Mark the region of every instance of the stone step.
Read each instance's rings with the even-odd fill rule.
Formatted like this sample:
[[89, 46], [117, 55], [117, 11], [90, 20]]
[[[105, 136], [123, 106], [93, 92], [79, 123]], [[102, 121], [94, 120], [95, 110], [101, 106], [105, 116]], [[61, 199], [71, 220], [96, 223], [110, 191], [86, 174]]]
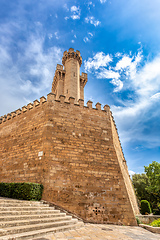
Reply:
[[51, 213], [47, 214], [43, 214], [37, 215], [39, 214], [33, 215], [8, 215], [0, 216], [0, 221], [13, 221], [29, 219], [31, 220], [34, 219], [50, 218], [65, 217], [66, 215], [66, 213], [64, 213], [58, 212], [60, 213], [49, 214]]
[[38, 210], [28, 211], [0, 211], [0, 216], [9, 215], [28, 215], [43, 214], [51, 214], [58, 213], [61, 211], [59, 210], [50, 210], [40, 209], [36, 209]]
[[24, 207], [20, 206], [21, 207], [17, 206], [15, 207], [0, 207], [0, 212], [6, 211], [4, 212], [11, 211], [39, 211], [43, 210], [41, 211], [46, 210], [44, 211], [50, 210], [54, 210], [54, 207], [42, 206], [37, 207], [35, 206], [24, 206], [26, 207], [22, 206]]
[[44, 203], [39, 201], [35, 201], [21, 200], [15, 199], [5, 198], [1, 198], [0, 196], [0, 203], [16, 203], [31, 204], [35, 204], [40, 205], [38, 204], [42, 204]]
[[9, 227], [25, 225], [37, 224], [42, 223], [40, 224], [45, 223], [54, 222], [67, 221], [72, 220], [72, 217], [70, 216], [58, 216], [60, 217], [47, 218], [43, 218], [29, 219], [21, 220], [23, 219], [18, 220], [10, 221], [0, 221], [0, 228], [4, 228], [4, 229]]
[[72, 230], [73, 229], [82, 227], [85, 224], [82, 222], [78, 222], [78, 223], [70, 225], [66, 225], [57, 227], [43, 229], [34, 231], [26, 232], [21, 233], [17, 234], [8, 235], [0, 237], [0, 240], [22, 240], [27, 239], [25, 240], [29, 239], [29, 240], [39, 237], [46, 236], [46, 234], [49, 234], [53, 232], [59, 232], [68, 230]]
[[0, 202], [0, 208], [3, 207], [12, 207], [21, 206], [28, 207], [26, 206], [31, 207], [44, 207], [42, 206], [47, 207], [49, 207], [49, 204], [44, 204], [39, 202], [35, 203], [37, 202], [33, 203], [28, 203], [18, 202], [20, 203], [16, 202], [3, 202], [5, 203]]
[[82, 226], [83, 223], [81, 223], [76, 219], [74, 219], [70, 216], [63, 213], [58, 210], [54, 209], [54, 207], [49, 207], [49, 205], [42, 202], [26, 201], [22, 200], [8, 199], [4, 199], [0, 198], [0, 240], [4, 240], [8, 239], [9, 240], [31, 239], [36, 238], [45, 234], [48, 233], [73, 229], [79, 226]]
[[33, 231], [37, 230], [50, 228], [61, 227], [67, 225], [72, 225], [77, 223], [79, 221], [76, 219], [71, 219], [73, 220], [65, 221], [52, 222], [46, 223], [42, 223], [30, 225], [20, 226], [9, 227], [1, 229], [0, 230], [0, 236], [2, 236], [6, 235], [19, 233]]

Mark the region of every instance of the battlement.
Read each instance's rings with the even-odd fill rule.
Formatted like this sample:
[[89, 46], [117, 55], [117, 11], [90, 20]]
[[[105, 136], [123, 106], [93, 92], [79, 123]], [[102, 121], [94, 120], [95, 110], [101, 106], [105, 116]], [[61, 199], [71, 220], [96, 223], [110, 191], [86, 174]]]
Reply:
[[57, 64], [56, 69], [57, 70], [63, 70], [63, 65]]
[[80, 53], [77, 49], [76, 52], [75, 52], [73, 48], [70, 48], [68, 52], [66, 51], [64, 52], [62, 60], [62, 63], [65, 67], [65, 62], [68, 60], [73, 58], [77, 60], [78, 61], [80, 66], [81, 66], [82, 62], [82, 56], [81, 58]]
[[29, 111], [36, 108], [37, 106], [41, 106], [50, 102], [54, 102], [54, 101], [58, 103], [58, 102], [62, 104], [67, 104], [73, 105], [76, 107], [80, 107], [85, 109], [102, 111], [106, 112], [110, 111], [110, 107], [107, 105], [104, 106], [102, 110], [101, 108], [101, 104], [99, 102], [95, 104], [95, 108], [91, 106], [93, 102], [89, 100], [86, 104], [86, 106], [84, 105], [84, 101], [83, 99], [79, 99], [77, 104], [75, 101], [75, 99], [74, 97], [70, 97], [67, 102], [66, 100], [65, 102], [66, 96], [62, 95], [60, 95], [58, 100], [56, 99], [56, 95], [52, 93], [49, 93], [46, 99], [43, 95], [40, 99], [40, 101], [37, 100], [37, 99], [31, 103], [27, 104], [27, 106], [24, 106], [6, 115], [0, 117], [0, 124], [1, 124], [20, 115]]
[[[77, 104], [75, 101], [75, 99], [74, 97], [70, 97], [67, 102], [66, 97], [67, 96], [61, 95], [60, 94], [59, 99], [56, 99], [56, 94], [55, 94], [51, 92], [47, 96], [47, 98], [43, 96], [40, 99], [40, 101], [36, 99], [36, 100], [33, 101], [33, 103], [28, 103], [27, 106], [24, 106], [12, 112], [0, 117], [0, 124], [2, 124], [22, 114], [34, 109], [39, 106], [52, 102], [53, 104], [54, 102], [57, 103], [64, 104], [64, 107], [69, 105], [82, 108], [87, 110], [100, 111], [105, 112], [110, 115], [114, 126], [117, 133], [117, 136], [122, 150], [123, 160], [126, 164], [126, 162], [121, 144], [121, 143], [115, 121], [111, 111], [109, 105], [104, 105], [103, 109], [101, 109], [101, 105], [98, 101], [95, 105], [95, 109], [92, 105], [94, 103], [90, 100], [87, 101], [86, 105], [84, 105], [84, 101], [83, 99], [79, 99]], [[63, 65], [58, 65], [61, 66]]]
[[[76, 106], [74, 107], [78, 107], [88, 110], [107, 112], [106, 113], [111, 116], [114, 126], [117, 132], [117, 136], [119, 140], [121, 148], [122, 149], [122, 148], [118, 132], [114, 118], [110, 109], [109, 105], [105, 104], [102, 110], [101, 107], [101, 103], [97, 102], [95, 105], [95, 109], [92, 105], [94, 103], [90, 100], [87, 101], [86, 105], [84, 105], [84, 101], [83, 99], [79, 99], [77, 104], [74, 97], [70, 97], [67, 101], [66, 99], [66, 96], [62, 95], [59, 96], [59, 99], [56, 99], [56, 95], [53, 93], [49, 93], [47, 96], [47, 98], [43, 96], [39, 99], [41, 100], [39, 102], [37, 99], [31, 103], [27, 104], [27, 106], [24, 106], [12, 112], [0, 117], [0, 124], [2, 124], [22, 114], [34, 109], [39, 106], [41, 106], [45, 104], [53, 102], [52, 103], [52, 104], [57, 103], [64, 104], [63, 108], [64, 107], [70, 105], [71, 107]], [[123, 161], [126, 162], [124, 155], [123, 150], [122, 151], [123, 157]]]
[[32, 103], [29, 103], [27, 106], [23, 106], [23, 107], [16, 110], [10, 113], [9, 113], [6, 115], [0, 117], [0, 124], [1, 124], [7, 121], [8, 120], [12, 119], [20, 115], [21, 114], [26, 113], [26, 112], [31, 110], [32, 109], [36, 108], [38, 106], [43, 104], [47, 102], [47, 100], [43, 95], [40, 99], [40, 101], [36, 100]]

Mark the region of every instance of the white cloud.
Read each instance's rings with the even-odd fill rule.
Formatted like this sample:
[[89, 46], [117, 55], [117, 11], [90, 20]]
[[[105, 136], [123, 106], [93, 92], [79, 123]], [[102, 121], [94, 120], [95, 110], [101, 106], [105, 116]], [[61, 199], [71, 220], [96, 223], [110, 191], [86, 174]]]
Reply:
[[1, 86], [0, 91], [0, 96], [1, 106], [1, 110], [0, 115], [6, 114], [19, 108], [28, 103], [25, 99], [31, 99], [32, 101], [41, 96], [50, 92], [52, 82], [55, 68], [57, 63], [61, 60], [62, 52], [60, 48], [55, 47], [51, 48], [46, 51], [43, 47], [44, 39], [34, 35], [35, 36], [29, 36], [27, 42], [20, 43], [21, 45], [18, 49], [22, 48], [25, 52], [18, 52], [16, 58], [13, 58], [12, 53], [10, 50], [10, 44], [12, 43], [12, 39], [8, 42], [0, 43], [0, 83]]
[[117, 92], [122, 90], [123, 86], [123, 82], [119, 79], [120, 77], [120, 76], [119, 72], [111, 69], [112, 68], [107, 69], [104, 67], [107, 67], [113, 60], [112, 56], [108, 54], [106, 55], [102, 52], [98, 52], [93, 58], [89, 58], [88, 61], [84, 60], [85, 71], [97, 70], [96, 73], [97, 78], [102, 79], [102, 78], [107, 79], [112, 79], [111, 82], [116, 87], [114, 90], [114, 92]]
[[[95, 74], [97, 78], [102, 79], [108, 79], [114, 87], [115, 97], [117, 101], [117, 105], [111, 106], [118, 128], [121, 134], [121, 138], [124, 145], [134, 141], [136, 142], [141, 141], [145, 143], [147, 147], [154, 147], [159, 146], [160, 138], [160, 134], [152, 136], [152, 132], [147, 125], [151, 118], [158, 120], [154, 121], [154, 129], [157, 129], [156, 134], [159, 128], [158, 123], [160, 120], [160, 101], [159, 103], [160, 95], [160, 55], [151, 60], [144, 61], [142, 51], [140, 48], [136, 54], [126, 54], [118, 53], [113, 56], [111, 56], [102, 52], [101, 53], [97, 53], [91, 58], [84, 62], [85, 70]], [[122, 101], [116, 93], [117, 92], [123, 92], [125, 97]], [[148, 132], [148, 137], [143, 133]]]
[[160, 99], [160, 92], [158, 93], [157, 93], [152, 96], [151, 95], [151, 99], [157, 99], [155, 100]]
[[58, 32], [55, 32], [54, 34], [57, 40], [59, 39]]
[[89, 11], [91, 7], [89, 6], [95, 7], [95, 4], [91, 1], [87, 3], [88, 7], [88, 9]]
[[98, 52], [93, 58], [89, 58], [87, 62], [85, 59], [84, 63], [85, 71], [90, 71], [92, 69], [98, 70], [100, 67], [104, 67], [108, 65], [110, 61], [111, 63], [112, 61], [112, 57], [108, 54], [106, 55], [102, 52]]
[[80, 19], [80, 16], [81, 12], [80, 8], [76, 6], [72, 6], [71, 9], [72, 14], [73, 13], [71, 16], [71, 17], [73, 20]]
[[[120, 53], [115, 54], [114, 58], [110, 55], [109, 54], [105, 55], [103, 52], [95, 54], [94, 58], [89, 58], [88, 60], [84, 62], [85, 66], [85, 70], [89, 72], [92, 67], [96, 72], [97, 78], [113, 79], [111, 81], [111, 83], [116, 87], [113, 92], [117, 92], [122, 90], [124, 86], [124, 82], [126, 82], [128, 78], [129, 79], [134, 80], [136, 75], [137, 69], [138, 66], [142, 59], [142, 53], [141, 49], [140, 49], [137, 54], [132, 56]], [[110, 62], [114, 62], [112, 61], [118, 60], [115, 67], [111, 65], [110, 66]], [[126, 87], [131, 84], [128, 82], [125, 86]], [[121, 78], [123, 77], [123, 81]]]
[[[80, 19], [81, 14], [81, 10], [79, 6], [78, 7], [74, 5], [72, 7], [71, 5], [70, 11], [71, 15], [69, 16], [64, 17], [65, 20], [68, 20], [70, 17], [72, 20], [76, 20]], [[68, 13], [69, 11], [69, 9], [65, 3], [65, 8], [67, 11]]]
[[[134, 96], [136, 96], [136, 99], [123, 101], [122, 106], [112, 106], [112, 110], [118, 124], [124, 144], [129, 142], [136, 141], [141, 141], [145, 143], [147, 147], [155, 147], [159, 146], [160, 139], [159, 135], [155, 136], [151, 131], [147, 138], [145, 134], [144, 134], [146, 126], [145, 122], [149, 122], [153, 118], [157, 117], [157, 121], [153, 124], [158, 124], [160, 114], [159, 107], [156, 107], [155, 103], [159, 104], [160, 94], [160, 55], [151, 61], [144, 64], [144, 66], [139, 69], [135, 67], [135, 71], [134, 78], [131, 73], [128, 80], [128, 89], [132, 89], [134, 92]], [[156, 128], [159, 132], [158, 127], [154, 127], [152, 122], [152, 128]], [[139, 62], [139, 57], [134, 61]], [[123, 122], [125, 118], [125, 123]]]
[[85, 20], [86, 24], [87, 23], [93, 24], [96, 28], [96, 26], [100, 25], [101, 22], [98, 20], [94, 20], [96, 19], [92, 16], [88, 17], [86, 17]]
[[112, 79], [112, 78], [118, 80], [120, 76], [119, 73], [114, 71], [103, 68], [102, 68], [100, 72], [97, 74], [97, 78]]
[[66, 11], [68, 12], [69, 10], [68, 6], [66, 5], [68, 4], [64, 4], [64, 6], [63, 6]]
[[101, 71], [96, 73], [97, 77], [98, 78], [103, 79], [101, 78], [108, 79], [113, 79], [110, 82], [115, 86], [117, 87], [114, 90], [114, 92], [118, 92], [122, 90], [123, 86], [123, 82], [118, 78], [120, 78], [120, 74], [118, 72], [112, 71], [110, 68], [109, 70], [105, 69], [102, 68]]
[[79, 11], [79, 8], [75, 6], [72, 6], [71, 8], [71, 12], [75, 12]]
[[115, 70], [121, 70], [125, 68], [126, 68], [131, 65], [132, 58], [131, 58], [127, 56], [123, 56], [123, 57], [116, 65]]
[[118, 58], [122, 56], [122, 53], [118, 52], [115, 54], [116, 59], [117, 58]]
[[122, 90], [123, 88], [123, 82], [119, 79], [113, 78], [111, 81], [112, 84], [116, 86], [116, 89], [115, 87], [114, 92], [118, 92]]
[[[156, 93], [157, 93], [157, 90], [160, 90], [160, 56], [158, 56], [150, 62], [146, 63], [142, 69], [140, 70], [142, 71], [137, 72], [136, 77], [136, 78], [134, 82], [133, 81], [134, 86], [137, 90], [138, 94], [142, 96], [143, 97], [145, 96], [150, 97]], [[137, 79], [139, 79], [139, 81], [136, 80]]]
[[53, 38], [53, 34], [48, 34], [48, 38], [51, 39]]
[[123, 72], [123, 70], [126, 76], [126, 78], [129, 77], [132, 79], [134, 79], [137, 71], [137, 67], [138, 65], [141, 61], [143, 56], [142, 57], [142, 52], [140, 49], [138, 53], [136, 56], [122, 55], [118, 54], [117, 57], [122, 57], [117, 63], [115, 69], [117, 71]]
[[89, 41], [89, 38], [88, 37], [84, 37], [83, 40], [85, 43]]
[[105, 0], [100, 0], [101, 3], [105, 3], [107, 1]]
[[93, 34], [90, 32], [87, 34], [91, 37], [93, 37]]
[[129, 174], [131, 177], [131, 179], [133, 175], [136, 174], [134, 171], [130, 170], [129, 171], [128, 170]]
[[80, 15], [78, 14], [74, 15], [76, 14], [74, 14], [70, 17], [74, 20], [80, 19]]
[[94, 35], [90, 32], [88, 32], [86, 37], [83, 38], [83, 40], [85, 43], [90, 41], [93, 36]]
[[70, 18], [67, 16], [63, 19], [68, 20]]

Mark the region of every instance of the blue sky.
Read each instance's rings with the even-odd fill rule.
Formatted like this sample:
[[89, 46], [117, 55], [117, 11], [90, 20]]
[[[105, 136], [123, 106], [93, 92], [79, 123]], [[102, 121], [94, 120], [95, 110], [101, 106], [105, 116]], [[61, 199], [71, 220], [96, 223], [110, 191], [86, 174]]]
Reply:
[[81, 70], [88, 73], [88, 82], [85, 88], [85, 103], [91, 99], [95, 105], [99, 101], [103, 106], [106, 104], [110, 105], [117, 125], [125, 157], [126, 158], [129, 170], [138, 173], [143, 172], [145, 166], [149, 165], [153, 161], [160, 161], [160, 149], [160, 43], [160, 0], [120, 0], [69, 1], [41, 0], [16, 0], [12, 1], [0, 0], [0, 87], [0, 116], [4, 115], [48, 94], [51, 90], [52, 81], [57, 63], [61, 63], [62, 56], [63, 52], [71, 47], [80, 51], [83, 59]]

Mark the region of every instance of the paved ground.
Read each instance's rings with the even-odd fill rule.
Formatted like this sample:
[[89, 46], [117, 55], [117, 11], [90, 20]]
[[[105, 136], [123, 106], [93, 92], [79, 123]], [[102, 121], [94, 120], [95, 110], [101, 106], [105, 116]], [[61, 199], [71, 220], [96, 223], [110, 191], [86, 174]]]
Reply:
[[134, 227], [111, 225], [91, 224], [85, 224], [84, 227], [74, 230], [66, 231], [64, 232], [47, 235], [44, 237], [37, 238], [36, 240], [134, 240], [160, 240], [160, 234], [155, 234], [148, 231], [140, 227]]

